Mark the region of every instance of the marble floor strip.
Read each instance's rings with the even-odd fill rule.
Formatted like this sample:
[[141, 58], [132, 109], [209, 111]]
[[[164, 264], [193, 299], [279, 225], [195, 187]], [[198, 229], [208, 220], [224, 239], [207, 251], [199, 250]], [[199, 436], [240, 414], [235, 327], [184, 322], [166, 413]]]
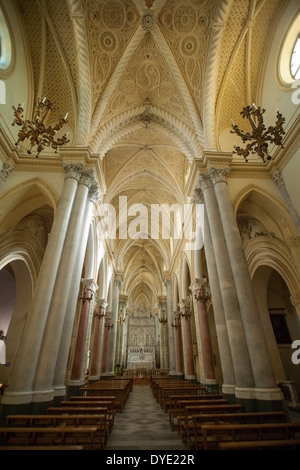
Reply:
[[116, 414], [113, 430], [109, 438], [106, 450], [110, 451], [113, 450], [186, 450], [185, 446], [182, 442], [177, 431], [172, 431], [169, 422], [169, 415], [164, 413], [160, 406], [156, 401], [149, 385], [134, 385], [133, 389], [129, 397], [124, 410], [122, 414]]

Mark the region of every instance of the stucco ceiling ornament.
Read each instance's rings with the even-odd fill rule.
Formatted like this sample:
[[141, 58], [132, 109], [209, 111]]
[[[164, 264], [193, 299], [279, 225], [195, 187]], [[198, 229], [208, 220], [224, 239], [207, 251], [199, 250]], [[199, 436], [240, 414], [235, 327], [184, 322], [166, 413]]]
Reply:
[[149, 10], [148, 11], [144, 13], [141, 19], [141, 23], [142, 27], [145, 31], [150, 32], [152, 31], [155, 25], [155, 18], [153, 13]]

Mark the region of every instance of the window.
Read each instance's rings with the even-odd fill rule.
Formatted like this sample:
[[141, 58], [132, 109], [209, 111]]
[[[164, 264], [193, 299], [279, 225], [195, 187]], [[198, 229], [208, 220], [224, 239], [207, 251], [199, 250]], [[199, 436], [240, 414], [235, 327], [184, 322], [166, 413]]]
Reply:
[[12, 55], [12, 49], [10, 36], [6, 21], [2, 11], [0, 10], [0, 70], [5, 70], [10, 66]]
[[291, 75], [295, 80], [300, 79], [300, 34], [299, 32], [293, 48], [291, 55], [290, 67]]
[[300, 14], [298, 14], [291, 23], [285, 35], [279, 52], [278, 61], [278, 76], [278, 81], [281, 85], [285, 87], [289, 87], [294, 81], [300, 79]]

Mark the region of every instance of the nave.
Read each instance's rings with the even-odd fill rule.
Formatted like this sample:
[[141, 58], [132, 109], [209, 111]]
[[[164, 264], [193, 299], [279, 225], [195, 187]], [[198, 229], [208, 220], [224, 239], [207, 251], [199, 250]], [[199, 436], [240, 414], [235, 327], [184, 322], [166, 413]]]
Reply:
[[148, 382], [144, 384], [134, 384], [132, 392], [129, 398], [123, 413], [119, 414], [115, 417], [115, 424], [106, 448], [108, 450], [175, 450], [186, 449], [186, 447], [182, 442], [178, 434], [173, 432], [170, 427], [168, 415], [164, 413], [154, 397]]
[[79, 396], [72, 396], [55, 407], [49, 407], [45, 415], [8, 415], [4, 426], [0, 427], [0, 450], [64, 450], [68, 451], [79, 450], [134, 451], [151, 450], [175, 451], [236, 450], [300, 450], [300, 419], [293, 419], [286, 411], [245, 411], [241, 404], [228, 402], [221, 394], [209, 392], [206, 387], [182, 379], [152, 376], [148, 379], [134, 383], [134, 378], [118, 377], [87, 384], [81, 388]]

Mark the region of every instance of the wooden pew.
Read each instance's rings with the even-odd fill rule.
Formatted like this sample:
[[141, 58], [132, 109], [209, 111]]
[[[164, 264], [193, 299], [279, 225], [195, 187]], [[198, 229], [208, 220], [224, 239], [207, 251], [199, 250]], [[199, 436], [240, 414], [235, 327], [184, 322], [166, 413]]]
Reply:
[[186, 419], [187, 415], [186, 414], [186, 408], [188, 407], [190, 408], [194, 406], [211, 406], [212, 402], [214, 406], [219, 405], [223, 405], [228, 404], [227, 400], [223, 398], [214, 400], [208, 399], [204, 399], [195, 398], [191, 399], [177, 400], [176, 410], [169, 414], [171, 417], [171, 429], [174, 430], [179, 429], [179, 422], [182, 418]]
[[218, 450], [286, 450], [300, 450], [300, 439], [285, 439], [283, 440], [279, 440], [257, 441], [247, 441], [219, 443]]
[[60, 427], [56, 426], [52, 426], [50, 427], [4, 427], [0, 428], [0, 440], [2, 446], [14, 445], [21, 446], [23, 445], [28, 446], [32, 445], [36, 446], [41, 445], [45, 446], [78, 445], [84, 446], [84, 449], [94, 450], [102, 448], [102, 439], [98, 434], [98, 430], [96, 426], [87, 426], [83, 427], [65, 426]]
[[161, 387], [158, 389], [157, 398], [156, 398], [162, 409], [164, 409], [165, 405], [168, 400], [168, 396], [172, 395], [185, 393], [183, 394], [189, 394], [193, 395], [198, 394], [198, 395], [202, 394], [206, 391], [205, 387], [187, 384], [186, 384], [182, 386], [174, 386]]
[[109, 432], [111, 432], [112, 428], [114, 424], [114, 414], [108, 408], [95, 406], [94, 407], [90, 406], [86, 407], [82, 402], [81, 406], [72, 406], [50, 407], [46, 410], [50, 414], [59, 415], [98, 415], [104, 413], [106, 413]]
[[28, 427], [39, 427], [46, 426], [44, 427], [57, 426], [76, 426], [80, 427], [89, 426], [97, 426], [99, 435], [100, 433], [103, 437], [104, 446], [106, 444], [112, 427], [110, 422], [110, 418], [107, 414], [108, 410], [104, 410], [102, 414], [86, 414], [81, 415], [75, 414], [68, 415], [64, 414], [32, 415], [8, 415], [6, 418], [6, 427], [13, 427], [19, 426]]
[[223, 413], [197, 414], [190, 416], [188, 421], [184, 423], [181, 432], [183, 442], [186, 443], [188, 448], [195, 449], [197, 445], [197, 439], [200, 439], [201, 428], [203, 424], [227, 424], [231, 423], [236, 424], [250, 424], [274, 422], [287, 422], [287, 416], [283, 411], [273, 412], [252, 412], [230, 413]]
[[3, 451], [7, 450], [8, 451], [22, 451], [27, 450], [31, 451], [35, 450], [40, 451], [46, 450], [47, 451], [58, 451], [63, 450], [67, 451], [80, 450], [84, 450], [84, 446], [73, 445], [67, 446], [68, 445], [58, 446], [41, 446], [43, 445], [35, 446], [31, 446], [33, 445], [27, 446], [25, 445], [21, 446], [9, 445], [7, 446], [0, 446], [0, 450]]
[[210, 414], [231, 413], [235, 413], [242, 412], [242, 405], [236, 404], [230, 405], [232, 404], [209, 404], [204, 406], [199, 404], [195, 406], [184, 405], [185, 413], [181, 415], [178, 415], [178, 430], [181, 438], [183, 441], [185, 434], [185, 428], [188, 422], [192, 419], [192, 415], [197, 414]]
[[182, 413], [183, 409], [182, 404], [183, 401], [188, 401], [193, 400], [197, 403], [201, 404], [202, 401], [209, 401], [207, 402], [223, 399], [223, 395], [219, 394], [213, 395], [214, 394], [193, 395], [189, 394], [185, 395], [182, 394], [178, 395], [169, 395], [169, 402], [166, 406], [165, 412], [169, 413], [169, 420], [172, 431], [178, 427], [176, 426], [177, 420], [177, 416]]
[[219, 449], [219, 442], [226, 441], [235, 442], [240, 441], [285, 440], [290, 440], [295, 438], [295, 433], [300, 433], [300, 422], [287, 422], [283, 423], [268, 423], [246, 424], [223, 424], [216, 425], [204, 424], [201, 428], [201, 439], [198, 439], [197, 446], [197, 450], [201, 449], [206, 450]]
[[118, 413], [123, 411], [131, 389], [127, 385], [120, 382], [119, 386], [111, 385], [103, 385], [99, 386], [95, 385], [83, 387], [80, 390], [81, 396], [86, 397], [96, 396], [100, 400], [102, 395], [114, 397], [115, 408]]

